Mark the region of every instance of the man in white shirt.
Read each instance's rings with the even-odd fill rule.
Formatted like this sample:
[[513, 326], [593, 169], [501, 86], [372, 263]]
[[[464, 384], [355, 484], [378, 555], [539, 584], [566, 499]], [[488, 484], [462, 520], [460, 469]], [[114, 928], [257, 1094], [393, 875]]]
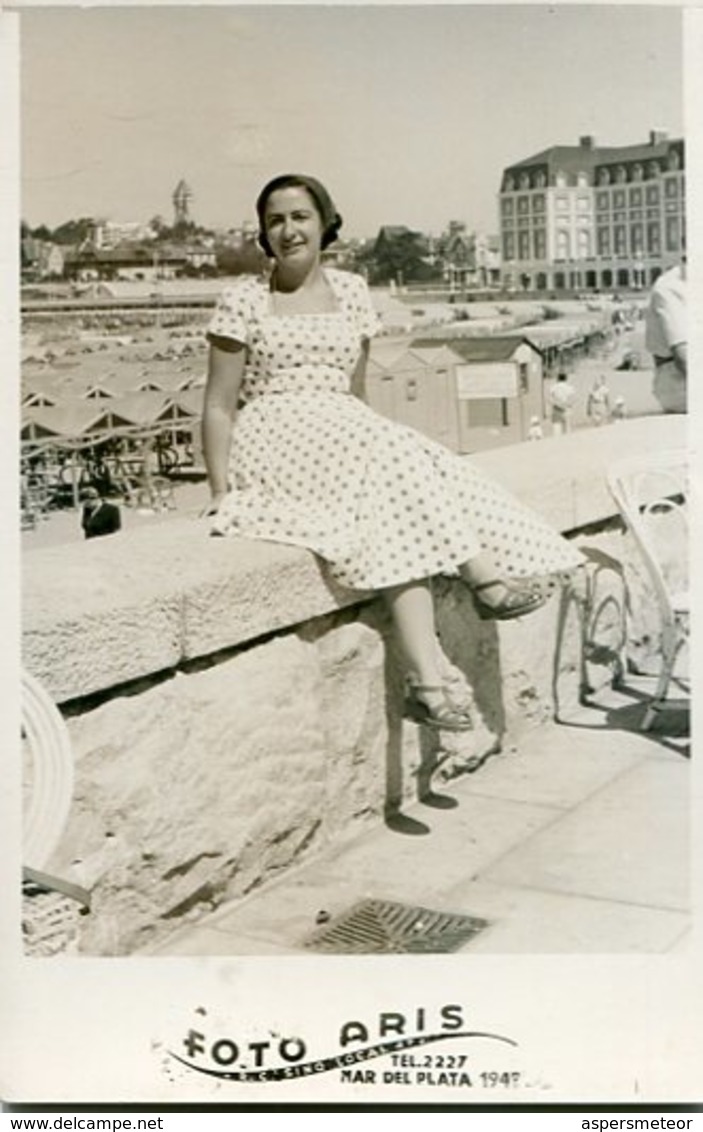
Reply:
[[681, 264], [670, 268], [657, 279], [652, 289], [646, 313], [645, 342], [647, 350], [653, 355], [655, 370], [653, 393], [666, 413], [685, 413], [687, 408], [687, 330], [686, 307], [686, 275], [684, 258]]
[[566, 373], [562, 371], [549, 391], [549, 402], [551, 411], [552, 435], [561, 435], [570, 431], [573, 406], [575, 398], [575, 390], [569, 381]]

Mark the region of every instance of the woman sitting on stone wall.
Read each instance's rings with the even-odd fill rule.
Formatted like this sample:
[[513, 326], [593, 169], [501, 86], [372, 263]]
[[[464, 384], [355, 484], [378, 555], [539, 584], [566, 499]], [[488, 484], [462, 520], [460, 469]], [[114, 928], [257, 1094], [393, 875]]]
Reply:
[[421, 434], [375, 413], [362, 400], [369, 339], [380, 328], [365, 281], [357, 275], [322, 266], [321, 253], [336, 237], [342, 222], [325, 187], [308, 175], [283, 175], [266, 184], [257, 201], [261, 246], [273, 262], [269, 277], [245, 277], [224, 291], [209, 327], [210, 355], [203, 418], [203, 444], [212, 500], [205, 513], [213, 516], [212, 534], [233, 534], [308, 547], [323, 559], [332, 577], [349, 588], [382, 593], [388, 603], [398, 643], [407, 668], [409, 717], [434, 727], [457, 731], [471, 728], [469, 712], [451, 701], [443, 677], [442, 655], [437, 644], [430, 579], [434, 574], [458, 574], [469, 586], [481, 618], [514, 618], [536, 610], [547, 599], [538, 579], [570, 571], [582, 563], [579, 553], [535, 515], [470, 464]]

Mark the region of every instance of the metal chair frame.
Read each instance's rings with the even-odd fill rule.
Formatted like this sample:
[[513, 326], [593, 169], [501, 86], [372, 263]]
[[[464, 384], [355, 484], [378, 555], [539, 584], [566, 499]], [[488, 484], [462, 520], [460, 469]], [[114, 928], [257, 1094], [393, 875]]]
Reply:
[[675, 593], [670, 587], [651, 535], [651, 528], [656, 516], [676, 514], [680, 517], [688, 548], [687, 491], [687, 455], [683, 450], [651, 454], [642, 458], [624, 459], [612, 465], [607, 471], [607, 484], [627, 528], [633, 536], [654, 591], [661, 618], [661, 643], [662, 661], [655, 693], [647, 706], [642, 726], [643, 730], [650, 730], [657, 713], [665, 705], [678, 653], [688, 637], [690, 608], [688, 588]]

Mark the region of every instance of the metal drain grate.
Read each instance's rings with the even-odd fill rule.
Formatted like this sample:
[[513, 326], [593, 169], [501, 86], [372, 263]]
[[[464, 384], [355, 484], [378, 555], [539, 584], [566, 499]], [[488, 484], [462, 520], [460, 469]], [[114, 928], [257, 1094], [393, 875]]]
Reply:
[[30, 957], [45, 957], [74, 952], [76, 948], [81, 908], [75, 901], [59, 893], [48, 891], [26, 882], [23, 886], [22, 919], [22, 931], [25, 954]]
[[421, 907], [380, 900], [366, 900], [357, 904], [324, 929], [315, 933], [305, 941], [304, 946], [313, 950], [336, 953], [444, 953], [456, 950], [488, 926], [488, 921], [470, 916], [439, 912]]

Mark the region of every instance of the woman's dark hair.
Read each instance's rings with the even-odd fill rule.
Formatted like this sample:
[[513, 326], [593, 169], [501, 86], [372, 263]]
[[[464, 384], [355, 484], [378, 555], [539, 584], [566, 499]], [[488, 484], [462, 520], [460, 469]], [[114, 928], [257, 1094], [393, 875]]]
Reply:
[[342, 224], [342, 218], [338, 213], [328, 192], [322, 184], [314, 178], [303, 174], [283, 174], [273, 179], [264, 186], [256, 202], [256, 208], [260, 227], [258, 242], [268, 257], [272, 257], [273, 253], [265, 233], [265, 212], [268, 199], [274, 192], [287, 188], [304, 188], [310, 196], [320, 217], [322, 225], [321, 249], [325, 249], [336, 239]]

